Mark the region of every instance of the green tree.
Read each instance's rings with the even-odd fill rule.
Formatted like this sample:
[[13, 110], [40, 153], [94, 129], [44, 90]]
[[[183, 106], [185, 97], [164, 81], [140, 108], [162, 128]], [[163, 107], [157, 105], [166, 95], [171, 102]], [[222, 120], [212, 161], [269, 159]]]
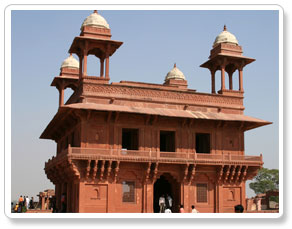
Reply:
[[277, 169], [271, 169], [264, 168], [260, 169], [257, 175], [253, 180], [255, 182], [250, 183], [249, 186], [256, 194], [265, 193], [268, 191], [273, 190], [278, 190], [279, 188], [279, 170]]

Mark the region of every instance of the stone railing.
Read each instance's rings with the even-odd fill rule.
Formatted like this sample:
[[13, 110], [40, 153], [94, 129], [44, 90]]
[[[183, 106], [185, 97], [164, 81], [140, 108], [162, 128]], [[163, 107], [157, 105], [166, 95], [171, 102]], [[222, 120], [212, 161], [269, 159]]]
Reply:
[[90, 148], [71, 147], [69, 145], [68, 149], [63, 150], [59, 156], [68, 154], [71, 155], [77, 155], [98, 156], [107, 157], [115, 159], [119, 159], [123, 160], [123, 158], [135, 158], [161, 160], [166, 159], [181, 160], [185, 160], [191, 162], [198, 163], [202, 162], [206, 163], [211, 162], [209, 163], [216, 162], [222, 162], [226, 163], [231, 162], [237, 162], [263, 164], [262, 154], [258, 156], [232, 155], [231, 153], [213, 154], [198, 153], [176, 152], [154, 152], [150, 150], [146, 151], [138, 150], [112, 149]]

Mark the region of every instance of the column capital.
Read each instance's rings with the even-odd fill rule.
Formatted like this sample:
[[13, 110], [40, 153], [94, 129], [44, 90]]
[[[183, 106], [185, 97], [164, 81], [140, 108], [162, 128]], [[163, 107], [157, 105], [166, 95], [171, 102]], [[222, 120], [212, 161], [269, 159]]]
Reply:
[[225, 68], [227, 64], [227, 58], [225, 57], [219, 61], [220, 69], [225, 69]]
[[56, 86], [56, 87], [60, 93], [61, 90], [64, 90], [65, 84], [63, 80], [60, 81], [59, 80]]

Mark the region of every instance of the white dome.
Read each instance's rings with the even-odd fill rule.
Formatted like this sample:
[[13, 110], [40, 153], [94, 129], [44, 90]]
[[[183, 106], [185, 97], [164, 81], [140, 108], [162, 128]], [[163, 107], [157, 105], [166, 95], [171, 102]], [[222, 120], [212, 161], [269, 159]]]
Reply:
[[167, 74], [165, 78], [165, 81], [171, 79], [185, 80], [185, 76], [184, 75], [176, 66], [176, 65], [175, 63], [173, 69], [169, 72]]
[[79, 68], [79, 64], [78, 60], [75, 59], [72, 55], [71, 53], [70, 56], [64, 60], [61, 66], [61, 68], [66, 68], [64, 67], [71, 68]]
[[235, 36], [231, 33], [227, 31], [226, 26], [224, 26], [224, 31], [221, 32], [216, 38], [213, 44], [213, 47], [218, 44], [221, 43], [230, 43], [238, 45], [238, 42]]
[[94, 13], [93, 13], [86, 18], [83, 23], [81, 27], [82, 30], [83, 26], [87, 26], [98, 27], [110, 29], [109, 26], [109, 25], [105, 19], [100, 15], [98, 14], [96, 10], [95, 9]]

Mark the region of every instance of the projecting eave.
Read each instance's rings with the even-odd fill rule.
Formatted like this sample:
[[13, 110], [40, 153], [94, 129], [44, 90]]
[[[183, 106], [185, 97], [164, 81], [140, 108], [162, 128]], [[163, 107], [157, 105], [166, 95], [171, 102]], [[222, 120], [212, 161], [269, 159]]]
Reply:
[[55, 135], [54, 133], [57, 132], [61, 125], [65, 125], [64, 120], [68, 119], [69, 114], [70, 115], [72, 116], [71, 114], [73, 110], [63, 109], [63, 107], [59, 107], [58, 111], [50, 122], [47, 126], [43, 132], [40, 137], [40, 139], [49, 139], [56, 140]]
[[244, 115], [236, 114], [232, 114], [209, 112], [204, 112], [188, 110], [180, 110], [160, 108], [153, 108], [133, 107], [108, 104], [82, 103], [77, 103], [73, 104], [70, 104], [60, 107], [57, 113], [39, 138], [46, 139], [54, 139], [54, 132], [58, 130], [65, 123], [63, 123], [69, 116], [72, 120], [72, 116], [74, 116], [74, 111], [83, 110], [87, 110], [105, 112], [112, 112], [129, 113], [145, 115], [149, 115], [165, 117], [179, 118], [188, 119], [218, 121], [233, 122], [237, 122], [241, 124], [243, 130], [247, 131], [248, 130], [267, 125], [272, 124], [272, 122], [270, 122], [256, 118]]
[[[76, 53], [77, 55], [81, 53], [83, 42], [87, 41], [86, 40], [91, 42], [94, 43], [100, 44], [107, 45], [109, 44], [111, 47], [109, 50], [109, 55], [112, 56], [115, 51], [124, 43], [120, 41], [111, 40], [107, 39], [96, 38], [88, 37], [78, 36], [76, 37], [75, 37], [71, 46], [68, 52], [71, 53]], [[100, 54], [100, 53], [98, 50], [94, 49], [91, 50], [90, 49], [88, 54], [92, 54], [97, 56], [98, 58]]]
[[216, 62], [220, 59], [222, 59], [222, 57], [225, 57], [229, 59], [239, 60], [243, 60], [244, 61], [244, 65], [250, 64], [251, 63], [255, 61], [255, 59], [243, 56], [230, 55], [226, 54], [220, 54], [220, 53], [218, 54], [214, 57], [211, 59], [210, 59], [204, 63], [200, 65], [201, 66], [199, 67], [208, 68], [212, 67], [214, 62]]
[[67, 80], [65, 81], [70, 82], [74, 83], [78, 81], [79, 79], [79, 77], [75, 76], [56, 76], [53, 80], [50, 86], [56, 86], [58, 85], [58, 81]]

